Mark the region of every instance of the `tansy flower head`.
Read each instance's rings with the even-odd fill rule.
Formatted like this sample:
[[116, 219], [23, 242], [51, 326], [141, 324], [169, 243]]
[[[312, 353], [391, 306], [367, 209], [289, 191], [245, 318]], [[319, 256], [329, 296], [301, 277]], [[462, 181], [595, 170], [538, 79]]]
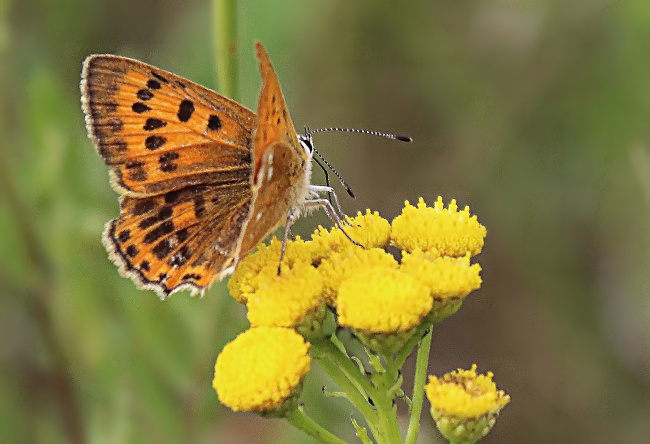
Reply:
[[487, 434], [493, 426], [499, 413], [510, 401], [510, 397], [501, 390], [497, 390], [496, 386], [492, 380], [493, 374], [481, 375], [476, 375], [476, 364], [469, 370], [459, 370], [446, 374], [441, 379], [430, 375], [430, 381], [424, 389], [431, 404], [431, 413], [440, 432], [449, 440], [453, 442], [459, 442], [474, 443]]
[[213, 385], [221, 403], [235, 411], [249, 411], [274, 416], [284, 416], [296, 407], [303, 378], [310, 369], [311, 360], [308, 354], [310, 344], [305, 342], [303, 338], [292, 329], [281, 328], [258, 327], [246, 331], [224, 347], [216, 361]]
[[[347, 223], [344, 223], [344, 228], [351, 238], [366, 248], [384, 248], [388, 245], [390, 238], [390, 224], [376, 212], [372, 212], [368, 209], [363, 216], [360, 211], [355, 218], [346, 217]], [[361, 248], [353, 244], [338, 227], [334, 227], [329, 231], [322, 227], [319, 227], [312, 236], [312, 250], [315, 256], [320, 252], [323, 257], [327, 257], [333, 252], [342, 252], [355, 248]]]
[[414, 329], [431, 310], [433, 301], [429, 289], [422, 283], [413, 277], [394, 268], [376, 266], [353, 274], [343, 281], [338, 293], [337, 302], [338, 321], [340, 325], [352, 328], [360, 339], [370, 348], [388, 355], [396, 353], [410, 337]]
[[323, 276], [314, 267], [304, 262], [295, 262], [292, 268], [283, 267], [281, 275], [277, 275], [278, 265], [270, 264], [262, 268], [257, 276], [252, 278], [252, 286], [256, 288], [254, 292], [247, 295], [248, 318], [252, 326], [281, 327], [295, 328], [302, 334], [311, 338], [317, 335], [326, 313], [326, 307], [322, 296], [323, 290]]
[[476, 216], [470, 216], [469, 207], [459, 212], [456, 201], [452, 200], [448, 207], [444, 208], [442, 198], [439, 196], [433, 208], [427, 206], [421, 197], [416, 208], [407, 201], [401, 214], [393, 220], [392, 227], [391, 242], [399, 248], [408, 251], [413, 251], [417, 249], [442, 256], [463, 257], [469, 252], [471, 256], [477, 255], [481, 252], [487, 229], [478, 223]]
[[[258, 250], [254, 253], [247, 256], [243, 261], [239, 263], [229, 281], [228, 286], [231, 296], [240, 303], [245, 303], [249, 295], [256, 292], [258, 282], [253, 279], [262, 271], [265, 266], [275, 264], [276, 272], [280, 261], [282, 242], [273, 237], [268, 246], [262, 243], [258, 246]], [[283, 260], [283, 267], [290, 268], [297, 262], [305, 262], [310, 263], [312, 259], [311, 249], [305, 246], [306, 243], [298, 236], [294, 241], [288, 242]]]
[[373, 269], [378, 267], [385, 268], [398, 269], [399, 265], [393, 256], [382, 249], [378, 248], [372, 248], [364, 249], [356, 247], [354, 248], [349, 248], [340, 252], [334, 252], [328, 257], [322, 261], [318, 269], [324, 278], [324, 295], [329, 306], [336, 306], [337, 302], [337, 296], [342, 282], [360, 272]]
[[460, 307], [465, 297], [472, 291], [479, 288], [482, 281], [479, 274], [481, 267], [477, 264], [470, 265], [470, 257], [469, 252], [462, 258], [446, 257], [436, 257], [430, 253], [425, 253], [417, 249], [412, 253], [404, 253], [401, 266], [402, 271], [416, 278], [430, 289], [434, 304], [430, 317], [433, 322], [438, 322], [455, 313]]

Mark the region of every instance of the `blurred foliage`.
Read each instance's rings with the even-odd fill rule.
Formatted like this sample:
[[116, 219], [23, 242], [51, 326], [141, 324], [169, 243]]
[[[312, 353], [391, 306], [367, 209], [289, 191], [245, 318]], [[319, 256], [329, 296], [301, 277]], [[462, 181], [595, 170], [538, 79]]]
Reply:
[[[645, 443], [650, 435], [650, 90], [650, 5], [647, 1], [527, 0], [421, 1], [244, 1], [238, 2], [240, 100], [254, 110], [260, 84], [252, 43], [262, 39], [272, 56], [296, 125], [369, 128], [408, 134], [416, 140], [411, 146], [349, 134], [319, 135], [315, 143], [354, 187], [358, 200], [343, 199], [348, 213], [369, 207], [392, 219], [406, 199], [455, 198], [472, 209], [489, 231], [482, 258], [484, 286], [434, 332], [431, 373], [439, 374], [477, 362], [480, 371], [493, 370], [497, 382], [513, 399], [486, 442], [569, 443]], [[77, 86], [83, 57], [102, 51], [138, 58], [215, 88], [210, 5], [209, 1], [165, 1], [0, 0], [0, 300], [0, 442], [7, 443], [313, 442], [281, 421], [233, 413], [221, 407], [211, 387], [212, 367], [220, 348], [246, 326], [244, 310], [228, 297], [224, 284], [217, 283], [203, 300], [180, 294], [163, 303], [119, 276], [100, 243], [103, 224], [118, 214], [117, 197], [108, 184], [106, 168], [86, 137]], [[309, 412], [353, 442], [347, 403], [322, 397], [320, 387], [333, 385], [316, 369], [308, 378], [304, 399]], [[300, 221], [295, 231], [305, 235], [327, 218], [319, 214]], [[437, 440], [432, 420], [424, 418], [420, 443]]]

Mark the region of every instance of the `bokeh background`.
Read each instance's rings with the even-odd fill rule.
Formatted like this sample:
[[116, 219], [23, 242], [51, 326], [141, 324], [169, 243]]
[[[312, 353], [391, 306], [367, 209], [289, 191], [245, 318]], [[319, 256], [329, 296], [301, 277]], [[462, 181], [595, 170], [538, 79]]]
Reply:
[[[260, 85], [253, 48], [254, 40], [263, 40], [276, 66], [296, 127], [348, 126], [408, 134], [416, 140], [410, 145], [353, 134], [322, 134], [315, 139], [319, 149], [356, 190], [356, 201], [339, 192], [347, 213], [371, 207], [388, 219], [398, 215], [405, 199], [434, 201], [438, 194], [470, 207], [489, 231], [482, 256], [484, 286], [469, 297], [459, 312], [434, 328], [430, 373], [441, 374], [477, 362], [480, 371], [494, 371], [496, 383], [513, 397], [485, 443], [637, 443], [650, 442], [650, 4], [645, 0], [559, 0], [389, 1], [383, 0], [237, 1], [240, 101], [254, 110]], [[213, 43], [215, 17], [209, 0], [173, 1], [0, 0], [0, 443], [315, 443], [283, 421], [233, 413], [220, 405], [211, 386], [213, 364], [220, 349], [246, 327], [245, 311], [228, 296], [225, 284], [217, 283], [202, 300], [181, 293], [164, 302], [119, 276], [99, 241], [104, 223], [118, 214], [117, 199], [107, 180], [107, 169], [87, 138], [77, 91], [82, 60], [90, 53], [106, 52], [135, 57], [217, 89]], [[310, 414], [354, 443], [347, 402], [323, 398], [320, 389], [334, 386], [314, 364], [303, 399]], [[328, 219], [320, 214], [301, 220], [294, 231], [305, 236]], [[419, 442], [440, 442], [430, 417], [425, 413]]]

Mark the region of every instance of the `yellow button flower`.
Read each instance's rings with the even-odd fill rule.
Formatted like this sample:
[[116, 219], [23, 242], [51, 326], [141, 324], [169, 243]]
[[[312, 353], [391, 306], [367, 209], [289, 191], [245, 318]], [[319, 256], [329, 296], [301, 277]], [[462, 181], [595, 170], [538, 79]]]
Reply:
[[340, 325], [347, 326], [357, 329], [380, 333], [408, 330], [418, 325], [422, 318], [428, 314], [432, 306], [432, 299], [426, 286], [411, 276], [388, 267], [375, 267], [353, 274], [342, 282], [337, 299], [337, 308]]
[[[384, 248], [389, 244], [391, 227], [388, 221], [379, 216], [378, 212], [372, 212], [368, 209], [365, 214], [358, 212], [356, 217], [352, 218], [346, 218], [348, 223], [343, 225], [343, 227], [353, 240], [367, 248]], [[320, 252], [321, 257], [326, 257], [333, 252], [342, 252], [352, 248], [356, 247], [338, 227], [334, 227], [329, 231], [322, 227], [319, 227], [312, 236], [312, 246], [310, 246], [315, 256]]]
[[338, 321], [341, 326], [350, 327], [367, 347], [385, 355], [392, 355], [400, 350], [415, 331], [415, 328], [430, 311], [433, 301], [428, 288], [416, 279], [393, 268], [382, 266], [377, 266], [356, 272], [343, 281], [338, 293], [337, 304]]
[[479, 274], [481, 267], [477, 264], [470, 265], [470, 256], [468, 252], [465, 257], [458, 258], [450, 257], [436, 257], [430, 253], [425, 253], [416, 249], [412, 254], [404, 253], [401, 266], [402, 271], [416, 278], [430, 289], [434, 304], [430, 317], [433, 322], [438, 322], [455, 313], [460, 307], [465, 297], [472, 291], [479, 288], [482, 282]]
[[271, 264], [264, 267], [252, 280], [252, 287], [256, 287], [256, 291], [247, 296], [248, 319], [253, 327], [280, 327], [296, 328], [302, 333], [313, 334], [320, 326], [326, 313], [326, 307], [322, 296], [324, 280], [322, 274], [309, 264], [302, 262], [295, 262], [292, 268], [283, 267], [281, 275], [277, 276], [277, 265]]
[[[248, 296], [257, 291], [257, 282], [253, 280], [261, 271], [264, 267], [268, 266], [275, 265], [276, 272], [280, 261], [282, 242], [274, 236], [268, 246], [262, 243], [258, 246], [258, 250], [254, 253], [249, 255], [239, 264], [230, 278], [228, 285], [231, 296], [240, 303], [246, 303]], [[310, 249], [306, 247], [306, 243], [299, 236], [293, 241], [288, 241], [282, 264], [283, 268], [292, 267], [295, 262], [312, 262], [312, 254]]]
[[296, 407], [302, 381], [310, 368], [311, 360], [308, 354], [310, 344], [292, 329], [280, 328], [258, 327], [246, 331], [224, 347], [216, 361], [213, 385], [221, 403], [235, 411], [250, 411], [275, 416], [284, 416]]
[[371, 248], [365, 249], [354, 246], [340, 252], [334, 252], [321, 263], [318, 269], [324, 278], [324, 295], [329, 306], [336, 306], [336, 300], [341, 283], [350, 277], [360, 272], [378, 267], [382, 267], [398, 269], [399, 265], [393, 256], [382, 249], [378, 248]]
[[399, 248], [408, 251], [420, 250], [443, 256], [462, 257], [469, 252], [471, 256], [481, 253], [487, 229], [478, 223], [476, 216], [470, 216], [469, 207], [459, 212], [456, 201], [452, 200], [448, 207], [444, 208], [442, 198], [439, 196], [433, 208], [427, 206], [421, 197], [416, 208], [407, 201], [401, 214], [393, 220], [391, 239], [392, 243]]
[[475, 365], [469, 370], [459, 370], [446, 374], [441, 379], [430, 375], [430, 381], [425, 388], [426, 394], [431, 404], [431, 413], [441, 434], [451, 441], [473, 443], [486, 435], [492, 428], [500, 411], [510, 402], [510, 397], [501, 390], [497, 390], [495, 384], [492, 380], [493, 374], [489, 371], [487, 375], [477, 375]]

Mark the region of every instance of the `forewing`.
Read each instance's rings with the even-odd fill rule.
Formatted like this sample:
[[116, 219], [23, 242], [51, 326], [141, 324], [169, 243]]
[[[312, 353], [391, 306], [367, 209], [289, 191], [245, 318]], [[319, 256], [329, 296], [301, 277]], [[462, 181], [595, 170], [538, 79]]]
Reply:
[[258, 42], [256, 46], [263, 83], [258, 105], [258, 126], [255, 136], [254, 148], [255, 170], [252, 187], [253, 193], [253, 203], [249, 218], [246, 223], [239, 255], [243, 257], [268, 235], [286, 220], [291, 209], [299, 205], [307, 191], [309, 166], [307, 155], [299, 142], [282, 93], [276, 73], [262, 44]]
[[297, 139], [297, 135], [286, 105], [277, 76], [271, 63], [268, 54], [261, 43], [257, 41], [256, 49], [263, 81], [263, 85], [258, 104], [258, 116], [259, 120], [254, 143], [254, 152], [256, 179], [264, 153], [274, 142], [282, 142], [288, 144], [295, 151], [295, 155], [302, 161], [303, 165], [307, 162], [307, 156]]
[[122, 194], [137, 196], [157, 194], [191, 185], [213, 183], [218, 184], [249, 181], [251, 172], [252, 135], [256, 124], [256, 114], [239, 104], [193, 82], [136, 60], [110, 55], [92, 55], [84, 61], [81, 84], [82, 100], [88, 131], [105, 163], [112, 168], [114, 187]]

